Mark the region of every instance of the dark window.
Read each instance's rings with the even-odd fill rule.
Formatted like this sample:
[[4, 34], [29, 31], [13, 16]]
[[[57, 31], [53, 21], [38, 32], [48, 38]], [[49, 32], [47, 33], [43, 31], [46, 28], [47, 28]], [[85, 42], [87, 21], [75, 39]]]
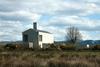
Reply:
[[42, 41], [42, 35], [39, 35], [39, 41]]
[[26, 42], [28, 41], [28, 35], [23, 35], [23, 41]]

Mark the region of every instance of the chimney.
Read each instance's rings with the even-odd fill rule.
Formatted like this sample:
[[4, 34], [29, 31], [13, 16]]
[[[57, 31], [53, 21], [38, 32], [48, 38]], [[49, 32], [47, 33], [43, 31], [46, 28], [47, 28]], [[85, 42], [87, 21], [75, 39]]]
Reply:
[[33, 22], [33, 29], [36, 30], [37, 30], [37, 23], [35, 22]]

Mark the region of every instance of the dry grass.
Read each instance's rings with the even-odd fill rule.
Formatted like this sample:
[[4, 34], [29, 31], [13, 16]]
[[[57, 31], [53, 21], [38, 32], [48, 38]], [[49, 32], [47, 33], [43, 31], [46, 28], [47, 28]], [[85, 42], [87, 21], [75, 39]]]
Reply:
[[18, 51], [20, 52], [14, 51], [7, 51], [3, 52], [0, 52], [0, 67], [100, 67], [100, 54], [99, 50], [98, 52], [91, 52], [87, 51], [89, 52], [85, 51], [83, 52], [69, 51]]

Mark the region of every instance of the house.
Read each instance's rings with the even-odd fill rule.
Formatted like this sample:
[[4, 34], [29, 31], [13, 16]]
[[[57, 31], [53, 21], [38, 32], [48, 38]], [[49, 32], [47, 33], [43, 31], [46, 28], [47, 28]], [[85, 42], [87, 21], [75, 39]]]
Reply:
[[52, 44], [54, 43], [54, 39], [52, 34], [51, 33], [46, 31], [40, 30], [37, 29], [37, 23], [35, 23], [37, 22], [33, 23], [33, 29], [29, 29], [23, 32], [22, 33], [24, 46], [30, 48], [37, 48], [35, 49], [42, 48], [47, 48], [51, 45], [49, 44]]

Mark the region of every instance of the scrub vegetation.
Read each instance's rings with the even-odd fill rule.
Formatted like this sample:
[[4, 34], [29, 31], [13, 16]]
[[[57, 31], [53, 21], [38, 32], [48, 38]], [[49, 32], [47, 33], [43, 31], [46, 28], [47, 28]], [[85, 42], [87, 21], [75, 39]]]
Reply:
[[0, 51], [0, 67], [100, 67], [100, 51], [98, 50], [83, 50], [79, 51], [69, 50], [59, 50], [49, 49], [41, 50], [25, 49], [12, 49], [4, 48], [3, 50], [3, 47]]

